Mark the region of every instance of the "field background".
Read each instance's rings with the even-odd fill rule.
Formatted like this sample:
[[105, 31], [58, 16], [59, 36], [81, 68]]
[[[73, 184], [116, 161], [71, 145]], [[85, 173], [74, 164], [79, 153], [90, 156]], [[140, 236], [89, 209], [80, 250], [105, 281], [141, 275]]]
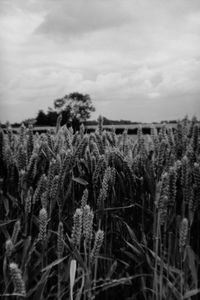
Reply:
[[5, 299], [78, 299], [164, 299], [198, 299], [199, 287], [199, 264], [200, 242], [199, 236], [200, 220], [199, 210], [200, 190], [200, 127], [197, 118], [190, 120], [185, 118], [177, 123], [176, 128], [162, 124], [159, 130], [152, 123], [149, 135], [143, 135], [142, 126], [135, 127], [137, 135], [129, 135], [126, 129], [120, 134], [116, 134], [116, 128], [105, 128], [100, 117], [99, 123], [94, 132], [90, 132], [82, 125], [77, 133], [65, 126], [61, 127], [58, 119], [56, 128], [34, 133], [34, 127], [22, 125], [17, 132], [9, 126], [0, 132], [0, 194], [1, 198], [0, 223], [1, 252], [0, 263], [3, 271], [0, 276], [0, 286], [1, 296]]

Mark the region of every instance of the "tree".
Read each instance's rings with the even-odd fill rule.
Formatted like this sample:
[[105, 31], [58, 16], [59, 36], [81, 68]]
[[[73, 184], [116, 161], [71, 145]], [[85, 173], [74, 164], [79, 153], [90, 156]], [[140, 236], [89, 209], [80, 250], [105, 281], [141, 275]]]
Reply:
[[36, 125], [40, 126], [44, 126], [47, 125], [47, 117], [43, 110], [39, 110], [39, 111], [36, 118]]
[[64, 113], [67, 118], [69, 119], [65, 120], [66, 123], [70, 123], [74, 129], [74, 130], [78, 130], [80, 125], [80, 123], [84, 122], [88, 119], [90, 118], [90, 114], [95, 111], [95, 107], [92, 105], [92, 101], [89, 95], [87, 94], [83, 95], [83, 94], [77, 92], [73, 92], [72, 94], [66, 95], [62, 98], [56, 99], [54, 102], [54, 106], [56, 110], [62, 114], [64, 118]]
[[56, 125], [56, 121], [58, 116], [58, 113], [54, 110], [53, 110], [50, 108], [48, 108], [48, 112], [46, 114], [44, 111], [40, 110], [39, 111], [37, 115], [35, 121], [36, 119], [35, 124], [37, 126], [54, 126]]

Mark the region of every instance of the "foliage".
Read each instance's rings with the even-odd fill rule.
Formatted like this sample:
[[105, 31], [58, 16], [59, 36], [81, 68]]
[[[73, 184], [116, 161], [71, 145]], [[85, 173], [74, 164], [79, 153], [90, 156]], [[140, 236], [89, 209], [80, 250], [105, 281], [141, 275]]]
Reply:
[[113, 130], [109, 132], [104, 130], [103, 118], [99, 118], [96, 133], [86, 134], [83, 126], [76, 132], [62, 124], [59, 116], [54, 131], [33, 135], [33, 127], [21, 126], [19, 134], [14, 134], [9, 124], [5, 130], [0, 130], [0, 225], [1, 251], [0, 262], [3, 270], [0, 274], [0, 289], [2, 298], [27, 299], [129, 299], [159, 300], [198, 299], [199, 288], [199, 264], [200, 242], [199, 236], [200, 220], [199, 210], [200, 188], [200, 132], [199, 123], [195, 118], [191, 121], [185, 118], [177, 124], [177, 128], [173, 131], [164, 124], [159, 132], [152, 126], [150, 135], [145, 136], [139, 125], [136, 138], [128, 135], [126, 130], [119, 136]]
[[68, 112], [69, 116], [69, 121], [73, 122], [72, 123], [73, 128], [78, 129], [80, 123], [85, 121], [90, 118], [90, 113], [95, 111], [95, 109], [93, 105], [92, 106], [92, 101], [89, 95], [87, 94], [83, 95], [83, 94], [77, 92], [73, 92], [68, 95], [66, 95], [62, 98], [56, 99], [54, 102], [54, 107], [59, 111], [64, 111]]
[[[57, 119], [59, 114], [57, 111], [50, 108], [49, 108], [47, 113], [43, 112], [45, 111], [40, 110], [37, 115], [35, 125], [38, 126], [56, 126]], [[62, 114], [62, 118], [61, 125], [64, 125], [66, 122], [67, 124], [70, 117], [69, 112], [65, 111], [63, 111]]]
[[48, 107], [48, 111], [46, 114], [44, 111], [40, 110], [37, 115], [35, 125], [38, 126], [56, 126], [56, 122], [59, 115], [62, 115], [61, 125], [66, 124], [73, 127], [75, 131], [78, 130], [81, 123], [85, 123], [90, 117], [90, 113], [96, 111], [92, 104], [92, 100], [88, 94], [83, 95], [82, 93], [75, 92], [68, 95], [66, 95], [62, 98], [56, 99], [54, 102], [54, 109]]

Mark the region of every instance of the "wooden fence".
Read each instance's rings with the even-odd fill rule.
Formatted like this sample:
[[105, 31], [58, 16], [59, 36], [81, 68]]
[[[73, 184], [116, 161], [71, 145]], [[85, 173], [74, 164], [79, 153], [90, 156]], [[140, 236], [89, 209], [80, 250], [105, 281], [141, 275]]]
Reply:
[[[106, 130], [111, 130], [114, 128], [116, 133], [119, 134], [123, 132], [125, 130], [127, 130], [128, 134], [136, 134], [139, 126], [142, 128], [144, 134], [150, 132], [150, 128], [153, 126], [158, 129], [160, 129], [163, 125], [163, 123], [154, 123], [156, 124], [150, 123], [143, 123], [139, 124], [129, 124], [109, 125], [103, 125], [103, 129]], [[33, 131], [38, 133], [47, 132], [48, 130], [52, 131], [55, 130], [55, 127], [53, 126], [34, 126]], [[97, 125], [88, 125], [86, 126], [85, 127], [85, 131], [88, 133], [96, 131]], [[166, 125], [169, 129], [169, 127], [175, 129], [177, 125], [177, 123], [167, 123]], [[13, 127], [14, 132], [18, 132], [20, 128], [21, 127]]]

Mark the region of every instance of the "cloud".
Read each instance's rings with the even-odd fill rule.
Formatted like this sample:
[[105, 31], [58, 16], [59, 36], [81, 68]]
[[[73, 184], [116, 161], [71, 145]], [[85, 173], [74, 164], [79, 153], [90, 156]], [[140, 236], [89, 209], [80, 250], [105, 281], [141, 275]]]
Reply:
[[130, 13], [122, 3], [122, 1], [116, 0], [114, 3], [113, 1], [85, 0], [86, 1], [80, 0], [74, 1], [60, 1], [56, 7], [47, 14], [43, 22], [37, 30], [37, 33], [41, 33], [49, 35], [54, 37], [61, 36], [66, 38], [71, 37], [73, 38], [78, 36], [78, 37], [88, 33], [115, 27], [119, 27], [131, 20], [130, 19]]
[[200, 95], [200, 89], [198, 80], [200, 75], [200, 28], [199, 24], [200, 8], [200, 2], [196, 0], [191, 2], [184, 0], [165, 1], [155, 0], [148, 1], [124, 0], [60, 0], [56, 1], [52, 0], [39, 1], [35, 0], [2, 0], [0, 24], [1, 28], [0, 37], [1, 44], [0, 51], [0, 120], [20, 121], [28, 117], [35, 116], [39, 109], [46, 109], [53, 104], [53, 100], [66, 94], [75, 91], [90, 93], [97, 111], [92, 117], [97, 117], [100, 113], [113, 119], [117, 118], [134, 120], [149, 121], [180, 117], [187, 113], [200, 115], [200, 104], [197, 99]]

